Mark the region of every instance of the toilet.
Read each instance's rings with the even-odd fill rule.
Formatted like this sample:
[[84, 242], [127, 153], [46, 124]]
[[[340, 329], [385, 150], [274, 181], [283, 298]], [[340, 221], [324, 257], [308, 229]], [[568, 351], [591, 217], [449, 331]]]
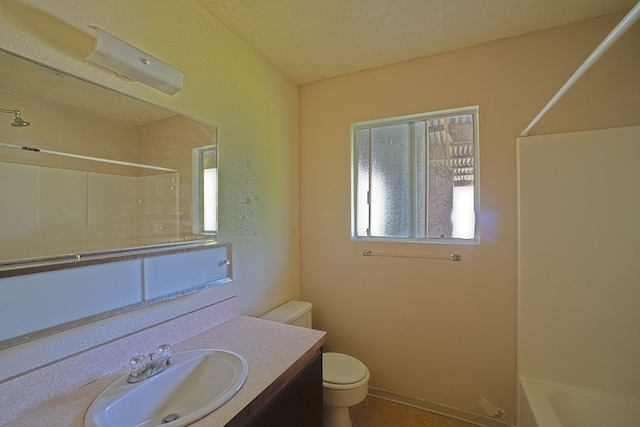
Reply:
[[[362, 402], [368, 393], [368, 383], [370, 375], [368, 368], [359, 360], [351, 356], [340, 353], [329, 352], [322, 354], [323, 388], [323, 427], [351, 427], [352, 424], [348, 408]], [[309, 328], [313, 325], [311, 314], [312, 304], [304, 301], [289, 301], [260, 317], [264, 319]]]

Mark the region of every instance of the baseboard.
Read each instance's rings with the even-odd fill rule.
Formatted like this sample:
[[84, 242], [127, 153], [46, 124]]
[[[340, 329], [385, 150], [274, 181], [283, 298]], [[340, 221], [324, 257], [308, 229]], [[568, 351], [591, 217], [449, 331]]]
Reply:
[[410, 397], [398, 395], [387, 391], [369, 387], [368, 394], [374, 397], [390, 401], [425, 410], [434, 413], [456, 419], [474, 424], [483, 427], [504, 427], [508, 424], [476, 414], [439, 404]]

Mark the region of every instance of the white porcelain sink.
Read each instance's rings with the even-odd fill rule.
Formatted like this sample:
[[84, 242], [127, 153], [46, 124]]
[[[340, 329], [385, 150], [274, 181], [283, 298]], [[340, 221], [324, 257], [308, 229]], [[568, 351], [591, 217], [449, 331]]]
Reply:
[[108, 387], [94, 400], [85, 417], [85, 427], [149, 427], [153, 426], [180, 427], [194, 422], [216, 410], [237, 393], [244, 383], [248, 373], [248, 366], [246, 360], [238, 354], [224, 350], [210, 349], [204, 349], [184, 352], [173, 355], [173, 365], [161, 373], [133, 385], [127, 382], [128, 374], [121, 377]]

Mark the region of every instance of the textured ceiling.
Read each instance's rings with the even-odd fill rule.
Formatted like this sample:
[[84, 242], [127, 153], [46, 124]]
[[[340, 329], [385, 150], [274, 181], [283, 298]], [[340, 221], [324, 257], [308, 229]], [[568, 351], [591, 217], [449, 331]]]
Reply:
[[301, 84], [473, 46], [497, 40], [548, 29], [626, 11], [635, 6], [636, 0], [193, 0], [297, 83]]

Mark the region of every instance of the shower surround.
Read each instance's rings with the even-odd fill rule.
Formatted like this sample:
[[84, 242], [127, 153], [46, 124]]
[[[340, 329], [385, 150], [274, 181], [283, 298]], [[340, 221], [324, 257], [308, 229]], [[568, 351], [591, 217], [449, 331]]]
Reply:
[[640, 249], [640, 168], [636, 165], [640, 154], [640, 126], [520, 138], [518, 142], [519, 194], [519, 258], [518, 325], [519, 427], [552, 427], [587, 426], [581, 419], [589, 408], [600, 407], [609, 413], [607, 425], [626, 426], [636, 425], [640, 417], [640, 305], [640, 265], [637, 260]]

